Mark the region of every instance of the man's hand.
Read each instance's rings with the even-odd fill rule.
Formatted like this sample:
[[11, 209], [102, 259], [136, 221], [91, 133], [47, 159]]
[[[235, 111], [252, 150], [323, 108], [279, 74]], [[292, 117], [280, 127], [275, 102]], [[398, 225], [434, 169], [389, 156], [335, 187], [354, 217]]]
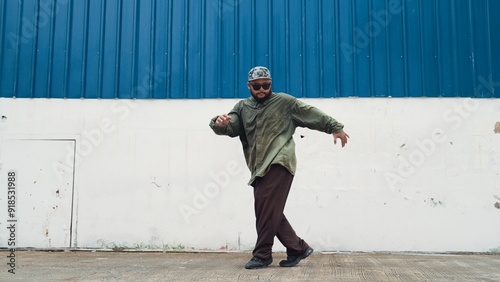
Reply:
[[341, 141], [342, 147], [344, 147], [347, 142], [347, 140], [349, 137], [350, 136], [343, 131], [340, 132], [336, 133], [333, 134], [334, 138], [334, 144], [337, 144], [337, 139], [340, 139]]
[[229, 115], [225, 114], [221, 115], [219, 115], [216, 120], [215, 123], [216, 126], [224, 126], [228, 124], [230, 122], [231, 118]]

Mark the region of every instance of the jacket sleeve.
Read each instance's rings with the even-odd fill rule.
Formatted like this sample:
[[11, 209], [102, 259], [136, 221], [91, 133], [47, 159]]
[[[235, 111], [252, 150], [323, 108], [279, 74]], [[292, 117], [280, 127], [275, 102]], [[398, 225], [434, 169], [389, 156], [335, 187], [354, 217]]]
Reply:
[[292, 106], [292, 118], [296, 125], [302, 127], [306, 127], [310, 129], [316, 130], [330, 134], [341, 132], [343, 129], [344, 125], [338, 122], [333, 118], [329, 116], [322, 111], [315, 107], [307, 104], [297, 99], [296, 98]]
[[210, 121], [209, 126], [211, 127], [215, 134], [220, 135], [226, 135], [231, 137], [235, 137], [240, 135], [243, 128], [241, 125], [241, 121], [237, 105], [233, 110], [231, 110], [228, 114], [231, 118], [230, 122], [227, 125], [223, 126], [216, 126], [215, 122], [218, 117], [218, 116], [213, 117]]

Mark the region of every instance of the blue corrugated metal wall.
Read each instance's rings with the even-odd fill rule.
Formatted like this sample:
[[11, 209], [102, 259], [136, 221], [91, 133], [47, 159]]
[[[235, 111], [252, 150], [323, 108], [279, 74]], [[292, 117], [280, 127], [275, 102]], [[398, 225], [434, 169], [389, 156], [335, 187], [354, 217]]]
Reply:
[[267, 65], [273, 73], [275, 90], [288, 92], [298, 97], [423, 97], [499, 97], [500, 77], [500, 0], [205, 0], [91, 0], [81, 1], [59, 0], [0, 0], [0, 69], [1, 97], [54, 98], [231, 98], [248, 96], [245, 73], [254, 65]]

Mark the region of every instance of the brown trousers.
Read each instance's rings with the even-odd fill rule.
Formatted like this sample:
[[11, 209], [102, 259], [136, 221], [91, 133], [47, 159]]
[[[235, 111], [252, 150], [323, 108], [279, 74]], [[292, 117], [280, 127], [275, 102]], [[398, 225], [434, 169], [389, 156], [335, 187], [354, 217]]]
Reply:
[[256, 219], [256, 226], [258, 238], [253, 253], [254, 256], [262, 259], [269, 259], [272, 255], [272, 248], [274, 241], [275, 235], [286, 248], [288, 256], [297, 256], [301, 254], [308, 248], [308, 244], [303, 240], [297, 236], [294, 230], [283, 213], [288, 195], [293, 181], [293, 176], [287, 169], [280, 165], [272, 165], [267, 174], [263, 177], [257, 179], [254, 184], [254, 203]]

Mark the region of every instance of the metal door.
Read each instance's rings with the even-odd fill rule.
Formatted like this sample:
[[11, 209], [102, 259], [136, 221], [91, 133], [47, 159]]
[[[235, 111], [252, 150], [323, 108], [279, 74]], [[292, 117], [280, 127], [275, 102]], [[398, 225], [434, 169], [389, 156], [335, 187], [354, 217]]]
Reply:
[[[1, 153], [0, 182], [3, 188], [0, 192], [0, 216], [2, 224], [0, 228], [0, 246], [11, 248], [13, 244], [8, 244], [8, 239], [15, 237], [15, 248], [54, 248], [71, 247], [72, 225], [72, 209], [74, 186], [74, 156], [75, 140], [2, 140]], [[8, 189], [8, 175], [15, 172], [15, 188], [14, 193]], [[7, 228], [15, 224], [15, 235], [11, 234], [11, 230]], [[15, 195], [15, 203], [9, 196]], [[12, 209], [8, 210], [9, 203]]]

